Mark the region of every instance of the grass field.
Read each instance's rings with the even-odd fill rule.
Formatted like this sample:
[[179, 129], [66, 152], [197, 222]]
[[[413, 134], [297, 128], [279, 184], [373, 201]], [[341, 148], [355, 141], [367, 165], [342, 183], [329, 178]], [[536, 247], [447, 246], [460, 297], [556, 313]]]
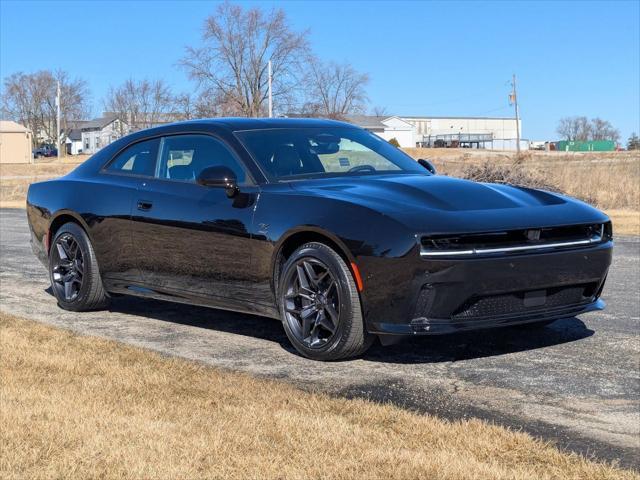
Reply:
[[[584, 200], [607, 212], [614, 222], [614, 233], [640, 236], [640, 152], [572, 153], [546, 152], [525, 152], [516, 163], [515, 153], [465, 149], [404, 149], [415, 158], [428, 158], [432, 160], [441, 174], [464, 177], [466, 169], [471, 165], [480, 165], [487, 162], [521, 170], [532, 175], [542, 178], [557, 190]], [[78, 157], [71, 157], [63, 163], [49, 162], [32, 165], [0, 165], [0, 207], [24, 207], [26, 192], [30, 183], [56, 177], [67, 173], [77, 165]]]
[[1, 388], [0, 405], [0, 477], [8, 479], [85, 478], [185, 479], [198, 478], [257, 479], [484, 479], [640, 479], [638, 474], [562, 452], [527, 435], [475, 420], [451, 422], [361, 400], [349, 400], [302, 392], [286, 384], [223, 371], [105, 340], [82, 336], [0, 313]]

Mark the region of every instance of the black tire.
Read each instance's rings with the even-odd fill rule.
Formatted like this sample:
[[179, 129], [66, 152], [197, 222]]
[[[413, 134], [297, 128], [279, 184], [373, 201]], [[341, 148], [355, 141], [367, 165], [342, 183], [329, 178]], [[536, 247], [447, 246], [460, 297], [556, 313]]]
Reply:
[[95, 253], [87, 234], [78, 224], [70, 222], [63, 225], [56, 233], [51, 243], [49, 254], [49, 273], [53, 292], [61, 308], [72, 311], [86, 311], [102, 309], [107, 307], [110, 299], [103, 286]]
[[[292, 344], [301, 355], [314, 360], [329, 361], [354, 357], [362, 354], [370, 347], [375, 337], [365, 330], [359, 294], [351, 271], [342, 258], [331, 248], [321, 243], [311, 242], [298, 248], [285, 263], [279, 276], [278, 301], [285, 332]], [[316, 293], [309, 293], [313, 288], [312, 281], [306, 290], [301, 285], [299, 267], [308, 281], [314, 275], [315, 280], [325, 288], [318, 286]], [[314, 321], [308, 321], [314, 325], [310, 331], [305, 331], [302, 315], [305, 311], [310, 312], [314, 309], [318, 309]], [[331, 323], [332, 331], [323, 326]], [[304, 318], [309, 318], [315, 313], [311, 313]], [[311, 264], [311, 273], [307, 270]]]

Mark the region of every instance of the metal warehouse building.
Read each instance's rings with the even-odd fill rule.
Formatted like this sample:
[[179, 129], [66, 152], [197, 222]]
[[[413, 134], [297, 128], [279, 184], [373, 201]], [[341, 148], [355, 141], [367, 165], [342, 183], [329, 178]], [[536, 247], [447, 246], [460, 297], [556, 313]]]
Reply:
[[[400, 117], [405, 121], [413, 125], [415, 129], [415, 140], [416, 146], [430, 147], [441, 146], [460, 146], [504, 150], [517, 150], [517, 124], [515, 118], [495, 117]], [[528, 142], [521, 140], [521, 149], [528, 149]], [[521, 133], [521, 121], [518, 121], [520, 128]]]
[[[517, 126], [515, 118], [477, 117], [377, 116], [356, 115], [358, 116], [347, 116], [346, 120], [362, 127], [378, 135], [387, 140], [394, 138], [398, 141], [401, 147], [461, 147], [482, 148], [501, 150], [517, 150]], [[528, 141], [521, 139], [521, 149], [528, 149]]]

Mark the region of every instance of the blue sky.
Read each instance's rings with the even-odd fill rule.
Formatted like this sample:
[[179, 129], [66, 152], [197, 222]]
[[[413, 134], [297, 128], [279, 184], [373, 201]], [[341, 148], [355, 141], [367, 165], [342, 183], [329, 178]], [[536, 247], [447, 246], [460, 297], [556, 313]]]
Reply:
[[[517, 73], [524, 137], [534, 140], [554, 138], [558, 118], [569, 115], [599, 116], [612, 122], [621, 131], [624, 142], [632, 131], [640, 132], [640, 1], [613, 2], [421, 2], [355, 1], [351, 2], [271, 1], [240, 3], [284, 8], [294, 29], [309, 29], [312, 47], [322, 59], [350, 62], [356, 69], [371, 74], [368, 92], [372, 105], [385, 107], [389, 113], [402, 115], [467, 116], [508, 116], [512, 114], [507, 102], [511, 73]], [[198, 45], [204, 18], [215, 10], [216, 1], [28, 1], [0, 0], [0, 76], [18, 71], [31, 72], [43, 68], [62, 69], [89, 81], [95, 114], [100, 114], [107, 87], [129, 78], [164, 78], [177, 91], [188, 91], [194, 87], [175, 63], [183, 54], [185, 45]]]

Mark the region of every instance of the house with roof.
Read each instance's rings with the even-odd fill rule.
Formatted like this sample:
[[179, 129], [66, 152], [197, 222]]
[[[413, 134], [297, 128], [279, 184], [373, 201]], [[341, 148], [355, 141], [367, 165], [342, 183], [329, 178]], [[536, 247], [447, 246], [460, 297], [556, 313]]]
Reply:
[[83, 153], [82, 132], [80, 128], [74, 128], [69, 131], [65, 137], [65, 143], [66, 151], [67, 155], [77, 155]]
[[115, 115], [108, 115], [84, 122], [79, 122], [78, 125], [81, 133], [82, 153], [87, 154], [94, 154], [102, 148], [128, 133], [129, 129], [128, 124]]
[[348, 122], [359, 126], [375, 134], [388, 141], [395, 137], [401, 147], [416, 147], [414, 136], [415, 130], [414, 126], [401, 118], [396, 116], [353, 115], [349, 115], [344, 118]]

